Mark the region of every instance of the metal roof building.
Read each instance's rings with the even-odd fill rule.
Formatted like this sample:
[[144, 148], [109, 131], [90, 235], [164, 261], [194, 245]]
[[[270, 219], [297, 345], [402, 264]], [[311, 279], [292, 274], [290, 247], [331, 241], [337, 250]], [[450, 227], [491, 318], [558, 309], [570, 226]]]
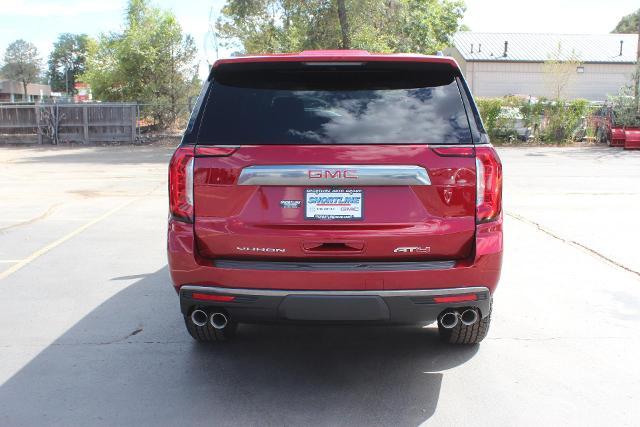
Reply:
[[515, 94], [542, 97], [554, 97], [554, 78], [543, 64], [551, 59], [558, 59], [562, 61], [576, 60], [580, 62], [566, 77], [568, 82], [563, 90], [563, 96], [570, 99], [583, 98], [594, 100], [605, 100], [608, 95], [617, 94], [621, 87], [631, 83], [631, 78], [635, 69], [638, 35], [629, 34], [578, 35], [573, 34], [494, 33], [460, 32], [454, 36], [452, 46], [444, 52], [458, 61], [475, 96], [484, 97], [495, 97]]

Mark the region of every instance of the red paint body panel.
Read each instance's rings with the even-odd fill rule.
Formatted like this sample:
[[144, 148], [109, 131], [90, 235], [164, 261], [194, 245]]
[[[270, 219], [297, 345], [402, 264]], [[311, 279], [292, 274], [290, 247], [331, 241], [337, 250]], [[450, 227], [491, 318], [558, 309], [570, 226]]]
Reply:
[[470, 258], [458, 261], [454, 268], [443, 270], [419, 271], [369, 272], [327, 272], [261, 271], [224, 269], [213, 267], [211, 262], [198, 257], [195, 247], [195, 241], [192, 224], [171, 220], [168, 229], [168, 253], [171, 275], [177, 292], [182, 285], [217, 286], [235, 288], [303, 290], [354, 290], [377, 289], [395, 290], [406, 289], [430, 289], [471, 286], [486, 286], [493, 293], [499, 280], [502, 260], [503, 241], [502, 236], [502, 219], [488, 224], [478, 225], [475, 240], [475, 254]]
[[[503, 223], [501, 210], [497, 209], [489, 222], [478, 224], [476, 193], [478, 179], [476, 148], [471, 144], [441, 149], [424, 145], [336, 145], [248, 145], [224, 148], [197, 146], [193, 166], [193, 193], [193, 198], [193, 223], [170, 218], [168, 226], [168, 256], [171, 275], [176, 291], [185, 285], [284, 290], [410, 290], [455, 288], [481, 286], [493, 293], [499, 280], [503, 253]], [[305, 188], [330, 188], [322, 185], [237, 185], [243, 168], [263, 165], [366, 165], [417, 166], [427, 170], [430, 185], [359, 186], [349, 183], [349, 187], [363, 191], [363, 218], [359, 220], [307, 220], [304, 216]], [[364, 271], [337, 271], [261, 270], [220, 268], [215, 266], [215, 259], [277, 261], [290, 260], [321, 261], [453, 261], [454, 267], [426, 270]], [[447, 57], [416, 55], [381, 55], [360, 51], [317, 51], [288, 55], [270, 55], [232, 58], [216, 61], [214, 68], [228, 63], [271, 62], [394, 61], [446, 63], [457, 69], [455, 60]], [[237, 247], [253, 247], [282, 248], [283, 252], [242, 252]], [[281, 208], [280, 201], [302, 201], [302, 208]], [[407, 247], [429, 247], [429, 251], [404, 252], [393, 249]], [[485, 174], [499, 172], [483, 168]], [[483, 151], [493, 150], [485, 144]], [[499, 160], [493, 151], [499, 170]]]
[[627, 150], [636, 149], [640, 149], [640, 128], [625, 128], [624, 133], [625, 136], [624, 141], [624, 149]]
[[[196, 158], [194, 183], [195, 211], [195, 231], [199, 252], [203, 257], [264, 258], [342, 258], [355, 256], [353, 251], [327, 251], [311, 253], [303, 247], [307, 240], [318, 240], [328, 243], [356, 240], [364, 241], [364, 248], [356, 254], [361, 259], [378, 260], [398, 258], [459, 259], [469, 256], [473, 247], [473, 236], [475, 232], [475, 159], [468, 157], [441, 157], [425, 145], [391, 146], [349, 146], [339, 145], [317, 146], [242, 146], [233, 156]], [[254, 165], [353, 164], [372, 164], [380, 165], [414, 165], [427, 167], [432, 185], [396, 187], [352, 186], [364, 190], [364, 218], [360, 221], [309, 221], [304, 219], [304, 206], [299, 209], [281, 209], [280, 200], [297, 200], [303, 202], [305, 186], [237, 186], [237, 178], [244, 167]], [[237, 252], [237, 246], [271, 247], [285, 250], [281, 253], [256, 254]], [[430, 254], [394, 253], [394, 249], [402, 246], [430, 246]]]
[[213, 67], [231, 63], [251, 63], [256, 62], [260, 63], [279, 62], [330, 62], [334, 61], [345, 62], [358, 62], [362, 61], [371, 62], [397, 62], [401, 61], [412, 62], [441, 63], [450, 64], [453, 68], [458, 68], [458, 65], [454, 58], [450, 57], [415, 54], [372, 54], [365, 51], [349, 50], [329, 50], [325, 51], [305, 51], [300, 53], [290, 54], [270, 54], [250, 56], [243, 56], [230, 58], [220, 59], [215, 62]]

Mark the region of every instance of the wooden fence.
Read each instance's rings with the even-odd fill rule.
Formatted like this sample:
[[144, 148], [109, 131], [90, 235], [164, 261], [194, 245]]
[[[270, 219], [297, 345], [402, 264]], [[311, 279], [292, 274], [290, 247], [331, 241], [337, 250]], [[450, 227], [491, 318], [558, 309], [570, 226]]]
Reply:
[[33, 105], [19, 104], [8, 104], [0, 105], [0, 142], [53, 144], [69, 142], [94, 143], [107, 142], [135, 142], [138, 135], [137, 128], [139, 110], [137, 104], [125, 103], [84, 103], [82, 104], [37, 104]]

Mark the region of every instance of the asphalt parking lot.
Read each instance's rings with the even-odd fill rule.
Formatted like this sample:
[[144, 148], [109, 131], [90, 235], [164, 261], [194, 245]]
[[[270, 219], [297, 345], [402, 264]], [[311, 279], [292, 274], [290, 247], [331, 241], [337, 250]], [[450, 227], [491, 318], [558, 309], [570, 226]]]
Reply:
[[170, 148], [123, 147], [115, 148], [49, 149], [0, 148], [0, 408], [0, 426], [62, 425], [418, 425], [637, 425], [640, 415], [640, 249], [640, 153], [608, 148], [500, 148], [505, 172], [505, 259], [489, 336], [480, 346], [452, 347], [439, 343], [434, 327], [307, 327], [241, 326], [236, 341], [222, 346], [198, 346], [186, 333], [165, 264], [166, 172]]

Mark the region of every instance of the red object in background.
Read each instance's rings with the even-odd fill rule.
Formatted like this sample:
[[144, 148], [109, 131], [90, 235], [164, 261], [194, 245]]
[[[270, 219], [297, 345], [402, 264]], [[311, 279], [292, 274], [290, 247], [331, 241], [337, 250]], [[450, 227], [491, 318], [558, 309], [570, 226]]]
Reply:
[[625, 137], [624, 142], [624, 150], [640, 149], [640, 128], [625, 128], [624, 133]]
[[625, 129], [622, 127], [615, 126], [610, 129], [609, 145], [613, 147], [624, 147], [625, 143]]
[[77, 95], [74, 95], [74, 102], [80, 103], [81, 102], [87, 102], [92, 100], [92, 96], [91, 89], [90, 85], [81, 82], [77, 82], [73, 85]]
[[619, 125], [614, 125], [612, 106], [603, 106], [593, 112], [589, 118], [591, 124], [596, 130], [597, 142], [605, 142], [612, 147], [623, 147], [626, 149], [638, 149], [640, 144], [638, 134], [639, 128], [628, 127]]

